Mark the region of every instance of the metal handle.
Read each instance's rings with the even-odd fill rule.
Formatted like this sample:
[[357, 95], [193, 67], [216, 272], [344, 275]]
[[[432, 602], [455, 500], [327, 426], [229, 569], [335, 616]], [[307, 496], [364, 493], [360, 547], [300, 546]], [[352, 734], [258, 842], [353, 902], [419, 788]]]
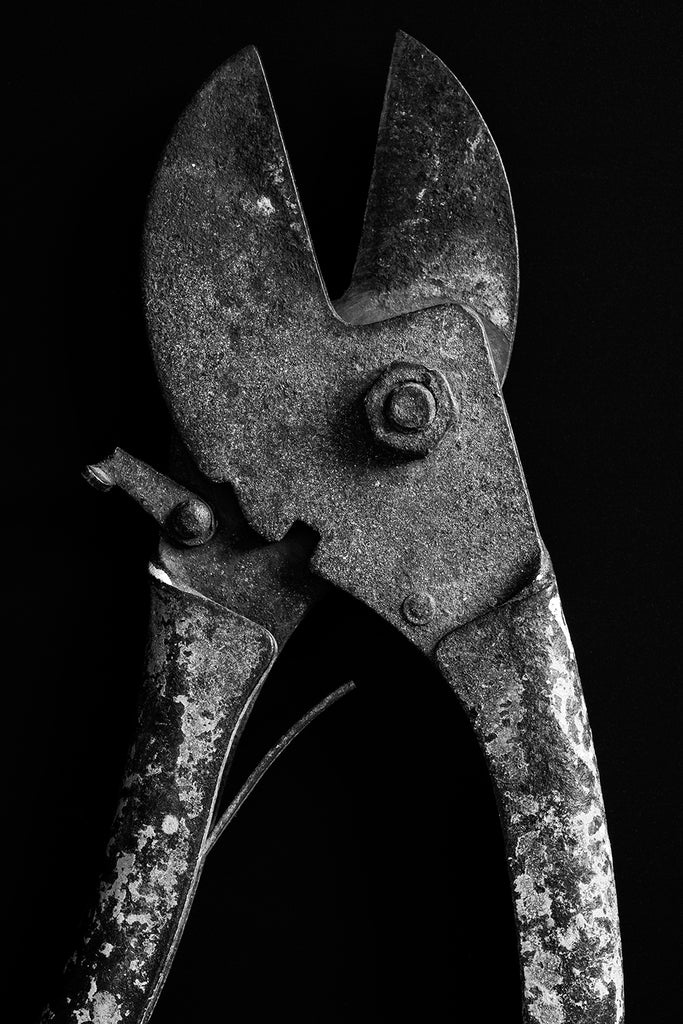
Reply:
[[619, 1024], [623, 1019], [623, 991], [621, 949], [611, 853], [593, 744], [571, 641], [565, 623], [553, 575], [538, 589], [491, 612], [447, 636], [437, 650], [438, 665], [466, 709], [487, 760], [496, 793], [504, 834], [516, 915], [523, 985], [524, 1021], [533, 1024]]
[[67, 966], [61, 1001], [44, 1011], [43, 1022], [105, 1021], [144, 1024], [150, 1017], [177, 948], [199, 878], [220, 782], [240, 731], [276, 653], [276, 641], [265, 628], [193, 592], [177, 589], [164, 573], [152, 568], [152, 610], [146, 670], [136, 738], [131, 750], [100, 885], [99, 898], [87, 924], [82, 945]]

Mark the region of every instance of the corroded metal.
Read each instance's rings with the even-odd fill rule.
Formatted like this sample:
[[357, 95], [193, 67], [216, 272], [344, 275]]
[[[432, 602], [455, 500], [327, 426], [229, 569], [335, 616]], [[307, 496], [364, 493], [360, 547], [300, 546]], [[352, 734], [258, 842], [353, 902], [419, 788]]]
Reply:
[[[516, 237], [508, 187], [493, 140], [469, 97], [438, 59], [407, 37], [400, 35], [392, 63], [363, 235], [352, 285], [334, 314], [320, 277], [260, 63], [252, 50], [244, 51], [217, 72], [197, 96], [169, 142], [152, 195], [146, 242], [147, 311], [158, 374], [181, 436], [204, 476], [233, 486], [240, 506], [255, 532], [277, 541], [300, 520], [321, 537], [310, 562], [314, 572], [373, 607], [429, 654], [448, 635], [439, 650], [443, 670], [458, 689], [491, 654], [492, 622], [510, 649], [532, 659], [537, 700], [513, 725], [517, 754], [543, 750], [554, 766], [550, 776], [538, 767], [514, 793], [503, 786], [508, 766], [475, 703], [470, 706], [500, 792], [514, 808], [504, 820], [512, 857], [523, 857], [515, 829], [523, 795], [539, 830], [551, 819], [558, 826], [553, 842], [531, 851], [513, 881], [545, 882], [545, 898], [556, 901], [542, 931], [518, 917], [528, 1019], [546, 1024], [620, 1020], [619, 954], [613, 889], [597, 779], [552, 730], [553, 707], [543, 689], [557, 684], [557, 646], [531, 597], [525, 619], [508, 611], [523, 605], [506, 603], [531, 586], [544, 557], [499, 388], [513, 335], [517, 292]], [[393, 384], [381, 387], [388, 366], [427, 366], [443, 377], [458, 414], [432, 450], [405, 461], [414, 433], [386, 420]], [[594, 814], [584, 825], [604, 832], [582, 846], [570, 823], [579, 812]], [[525, 662], [513, 656], [500, 687], [523, 685]], [[590, 912], [592, 940], [567, 930], [572, 916]], [[580, 967], [594, 976], [591, 1011], [579, 1017], [589, 989], [572, 975]], [[393, 431], [393, 451], [382, 456], [371, 444]], [[471, 661], [470, 676], [457, 680], [461, 644]], [[593, 928], [601, 912], [611, 932], [603, 944]], [[549, 863], [543, 880], [530, 869], [546, 857]], [[557, 808], [544, 788], [551, 781], [561, 801]], [[575, 953], [555, 961], [563, 942]], [[365, 401], [370, 431], [359, 413]], [[602, 911], [592, 907], [599, 889]], [[428, 408], [426, 430], [434, 429]]]
[[432, 424], [437, 414], [437, 404], [434, 394], [427, 386], [416, 381], [407, 381], [393, 388], [385, 401], [383, 413], [392, 427], [402, 432], [410, 433], [424, 430]]
[[376, 441], [382, 446], [407, 458], [422, 458], [429, 454], [441, 441], [456, 415], [456, 403], [447, 379], [442, 372], [418, 364], [398, 361], [384, 369], [365, 396], [365, 410]]
[[[171, 524], [179, 509], [194, 509], [196, 514], [203, 520], [203, 531], [207, 540], [214, 530], [213, 517], [205, 503], [194, 493], [186, 487], [121, 449], [117, 447], [111, 456], [94, 465], [87, 465], [82, 476], [96, 489], [107, 492], [116, 486], [132, 498], [164, 529]], [[199, 511], [203, 505], [209, 512]]]
[[208, 838], [218, 790], [239, 729], [273, 661], [278, 645], [266, 629], [204, 598], [171, 585], [165, 572], [153, 568], [150, 643], [136, 738], [129, 759], [100, 886], [98, 902], [87, 925], [81, 947], [67, 966], [64, 991], [59, 1003], [44, 1011], [43, 1024], [121, 1024], [148, 1021], [172, 960], [199, 877], [203, 847]]
[[232, 58], [200, 90], [170, 138], [152, 191], [145, 237], [145, 288], [149, 331], [160, 382], [178, 432], [168, 477], [121, 451], [87, 471], [90, 482], [104, 491], [118, 483], [162, 526], [156, 569], [146, 694], [98, 905], [80, 953], [68, 969], [66, 999], [44, 1018], [77, 1024], [140, 1024], [148, 1020], [179, 938], [210, 839], [214, 805], [236, 737], [272, 658], [314, 603], [334, 585], [369, 605], [434, 658], [467, 710], [487, 759], [499, 802], [515, 898], [527, 1024], [620, 1024], [623, 1017], [620, 950], [611, 857], [595, 760], [578, 676], [554, 581], [534, 518], [500, 389], [513, 337], [517, 294], [516, 237], [508, 187], [497, 150], [478, 112], [463, 88], [433, 54], [401, 33], [393, 57], [360, 251], [351, 287], [334, 309], [322, 283], [260, 62], [252, 47]]
[[350, 288], [336, 306], [343, 318], [364, 324], [448, 300], [471, 306], [489, 325], [494, 360], [501, 384], [507, 371], [516, 323], [518, 284], [517, 238], [509, 186], [497, 147], [477, 107], [460, 82], [435, 54], [404, 32], [397, 34], [378, 134], [373, 171], [358, 256]]
[[[174, 131], [161, 162], [150, 201], [145, 244], [146, 311], [159, 380], [181, 436], [201, 472], [212, 481], [232, 484], [246, 520], [261, 537], [278, 541], [298, 522], [305, 523], [321, 537], [312, 562], [316, 572], [378, 611], [427, 650], [444, 633], [515, 592], [537, 572], [540, 545], [480, 318], [456, 305], [444, 305], [384, 322], [353, 327], [338, 319], [324, 292], [261, 65], [254, 50], [246, 49], [221, 68], [199, 92]], [[394, 362], [419, 363], [444, 375], [461, 413], [428, 458], [410, 461], [379, 452], [363, 412], [364, 396], [381, 371]], [[429, 590], [437, 605], [430, 625], [415, 631], [400, 612], [407, 592]]]
[[615, 1024], [623, 1019], [624, 1005], [620, 939], [612, 858], [593, 743], [573, 650], [552, 571], [548, 568], [529, 591], [444, 638], [437, 651], [437, 663], [467, 710], [491, 772], [503, 827], [517, 922], [524, 993], [524, 1020], [530, 1024]]
[[211, 537], [215, 531], [216, 525], [214, 514], [210, 506], [199, 498], [193, 497], [184, 500], [175, 505], [166, 520], [165, 525], [166, 531], [179, 543], [186, 546], [195, 546], [206, 543]]
[[[101, 490], [111, 490], [116, 484], [161, 526], [157, 563], [179, 588], [197, 592], [221, 605], [244, 614], [265, 626], [280, 644], [284, 643], [309, 608], [327, 589], [323, 581], [311, 576], [309, 562], [317, 539], [302, 526], [292, 530], [278, 543], [268, 544], [247, 525], [230, 488], [211, 485], [199, 474], [181, 445], [176, 444], [172, 460], [175, 479], [158, 471], [118, 447], [110, 458], [86, 469], [85, 478]], [[188, 504], [203, 510], [199, 516], [199, 526], [206, 529], [193, 543], [180, 541], [173, 526], [174, 512]]]

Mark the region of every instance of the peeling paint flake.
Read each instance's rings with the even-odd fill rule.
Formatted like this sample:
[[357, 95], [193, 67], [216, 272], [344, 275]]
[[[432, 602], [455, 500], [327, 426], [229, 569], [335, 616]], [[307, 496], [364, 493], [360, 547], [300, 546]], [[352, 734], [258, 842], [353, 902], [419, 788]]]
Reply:
[[256, 202], [256, 207], [259, 212], [260, 213], [266, 216], [271, 216], [275, 211], [273, 204], [267, 196], [261, 196]]
[[[152, 611], [146, 680], [140, 708], [136, 743], [131, 749], [125, 781], [126, 798], [116, 819], [95, 909], [80, 950], [67, 967], [61, 1005], [68, 1020], [81, 1024], [117, 1024], [141, 1019], [155, 991], [155, 985], [180, 937], [185, 901], [192, 890], [224, 763], [238, 720], [269, 665], [274, 651], [274, 639], [262, 628], [200, 597], [171, 587], [154, 574]], [[55, 1018], [52, 1007], [42, 1016], [45, 1024]]]
[[486, 756], [500, 804], [513, 887], [519, 934], [526, 1017], [532, 1024], [619, 1024], [623, 1019], [623, 985], [620, 942], [611, 853], [591, 735], [572, 648], [553, 577], [542, 582], [525, 597], [511, 600], [447, 637], [436, 652], [439, 665], [465, 706]]

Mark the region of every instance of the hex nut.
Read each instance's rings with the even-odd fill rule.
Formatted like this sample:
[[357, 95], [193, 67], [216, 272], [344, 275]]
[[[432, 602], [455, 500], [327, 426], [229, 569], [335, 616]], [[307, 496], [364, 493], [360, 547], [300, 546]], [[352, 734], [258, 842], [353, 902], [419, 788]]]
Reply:
[[383, 447], [407, 458], [423, 458], [441, 441], [453, 418], [457, 407], [448, 381], [441, 371], [430, 369], [419, 363], [395, 362], [382, 371], [369, 390], [365, 399], [366, 414], [375, 439]]

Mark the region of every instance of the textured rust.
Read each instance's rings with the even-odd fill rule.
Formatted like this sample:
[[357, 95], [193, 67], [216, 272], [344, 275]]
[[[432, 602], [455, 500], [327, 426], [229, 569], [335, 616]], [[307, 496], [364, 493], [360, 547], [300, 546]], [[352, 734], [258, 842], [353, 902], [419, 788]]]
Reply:
[[179, 434], [170, 479], [119, 450], [87, 474], [101, 490], [118, 483], [162, 526], [145, 695], [97, 906], [80, 952], [68, 968], [65, 999], [43, 1019], [74, 1024], [143, 1024], [148, 1020], [179, 939], [205, 854], [218, 787], [238, 733], [276, 649], [332, 583], [375, 609], [436, 661], [469, 713], [490, 769], [499, 802], [515, 899], [527, 1024], [620, 1024], [623, 1014], [620, 950], [611, 857], [593, 748], [571, 645], [551, 572], [537, 578], [544, 555], [499, 386], [507, 367], [516, 314], [517, 258], [514, 222], [507, 183], [493, 139], [465, 90], [433, 54], [401, 33], [393, 57], [362, 239], [352, 285], [335, 310], [324, 290], [258, 55], [251, 47], [230, 60], [201, 89], [172, 134], [152, 190], [145, 236], [145, 291], [150, 336], [160, 382]]
[[620, 940], [611, 852], [593, 744], [571, 641], [566, 626], [554, 577], [549, 573], [531, 593], [510, 602], [447, 637], [438, 648], [437, 661], [469, 715], [491, 772], [503, 827], [517, 922], [524, 995], [524, 1020], [530, 1024], [619, 1024], [623, 1019], [623, 987]]
[[[112, 455], [95, 465], [87, 466], [82, 476], [98, 490], [107, 491], [116, 486], [135, 500], [164, 529], [180, 508], [198, 508], [205, 504], [193, 492], [120, 448], [116, 448]], [[205, 529], [205, 533], [210, 536], [211, 529]]]
[[515, 327], [518, 285], [516, 228], [508, 183], [496, 145], [479, 111], [460, 82], [435, 54], [403, 32], [397, 35], [379, 130], [373, 171], [359, 251], [350, 288], [337, 305], [340, 314], [357, 323], [367, 323], [445, 301], [455, 301], [471, 307], [491, 324], [491, 341], [498, 374], [502, 383], [508, 366]]
[[179, 502], [171, 511], [164, 524], [167, 532], [172, 539], [185, 546], [196, 546], [208, 542], [215, 531], [216, 525], [214, 514], [210, 506], [199, 498], [193, 497]]
[[391, 425], [398, 430], [408, 432], [420, 431], [430, 426], [436, 415], [436, 402], [433, 394], [428, 387], [416, 382], [407, 382], [396, 387], [390, 394], [385, 403], [384, 412]]
[[[321, 576], [371, 606], [428, 650], [447, 631], [515, 592], [536, 573], [540, 546], [482, 324], [474, 315], [452, 304], [357, 328], [340, 321], [323, 290], [261, 65], [254, 50], [248, 48], [218, 70], [196, 97], [175, 129], [162, 160], [150, 202], [145, 244], [146, 309], [159, 379], [180, 434], [202, 473], [214, 482], [231, 482], [248, 523], [265, 539], [278, 540], [297, 522], [304, 522], [321, 536], [312, 564]], [[428, 458], [411, 461], [379, 452], [363, 412], [363, 397], [382, 370], [396, 362], [420, 363], [444, 375], [461, 413]], [[437, 607], [431, 623], [416, 632], [399, 611], [408, 592], [429, 590]]]
[[407, 458], [424, 458], [439, 444], [459, 412], [447, 378], [440, 371], [428, 368], [420, 364], [398, 361], [384, 369], [367, 393], [364, 401], [366, 414], [375, 439], [382, 446]]
[[178, 943], [199, 874], [202, 850], [209, 832], [218, 787], [242, 719], [255, 698], [276, 652], [276, 642], [264, 628], [195, 594], [180, 590], [164, 581], [165, 574], [156, 569], [152, 582], [152, 607], [147, 667], [135, 742], [131, 750], [95, 908], [87, 924], [82, 945], [67, 966], [63, 996], [43, 1014], [43, 1024], [141, 1024], [148, 1019]]

